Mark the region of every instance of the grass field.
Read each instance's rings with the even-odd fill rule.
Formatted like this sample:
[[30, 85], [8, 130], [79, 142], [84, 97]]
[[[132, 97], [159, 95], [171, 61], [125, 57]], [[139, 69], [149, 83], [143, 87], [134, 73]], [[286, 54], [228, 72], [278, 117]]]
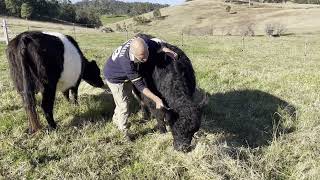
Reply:
[[[80, 106], [70, 105], [59, 92], [55, 103], [54, 116], [59, 126], [56, 131], [48, 132], [44, 130], [34, 135], [27, 135], [27, 120], [21, 101], [10, 80], [8, 66], [5, 54], [5, 44], [0, 44], [0, 179], [63, 179], [67, 178], [82, 179], [253, 179], [320, 179], [320, 98], [319, 94], [320, 84], [320, 40], [319, 35], [289, 36], [277, 38], [255, 37], [242, 39], [236, 36], [184, 36], [184, 46], [181, 46], [181, 36], [154, 33], [158, 36], [181, 47], [191, 59], [195, 69], [198, 86], [209, 93], [209, 102], [204, 111], [201, 128], [195, 136], [197, 145], [193, 151], [185, 154], [175, 151], [172, 146], [172, 137], [170, 133], [162, 134], [153, 131], [155, 119], [143, 125], [138, 123], [140, 114], [134, 112], [130, 118], [132, 129], [139, 137], [133, 142], [128, 142], [110, 121], [114, 105], [111, 96], [82, 83], [80, 89]], [[126, 40], [125, 35], [120, 33], [105, 34], [85, 29], [77, 31], [77, 40], [86, 57], [97, 60], [101, 69], [105, 60], [117, 46]], [[47, 125], [41, 109], [38, 108], [43, 126]], [[73, 32], [65, 29], [65, 33], [71, 34]], [[38, 96], [39, 104], [42, 97]], [[136, 110], [138, 106], [132, 106]]]
[[110, 24], [118, 22], [126, 19], [130, 17], [123, 15], [124, 16], [120, 16], [122, 15], [116, 16], [102, 15], [100, 18], [103, 25], [105, 26], [109, 26]]

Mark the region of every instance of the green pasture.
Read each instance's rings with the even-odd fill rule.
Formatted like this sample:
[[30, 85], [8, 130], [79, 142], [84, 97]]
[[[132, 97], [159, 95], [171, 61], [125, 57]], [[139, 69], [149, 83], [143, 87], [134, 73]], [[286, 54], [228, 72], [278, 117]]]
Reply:
[[[171, 133], [161, 134], [153, 129], [156, 123], [154, 119], [144, 124], [139, 123], [140, 115], [137, 106], [133, 105], [134, 112], [130, 117], [131, 129], [139, 137], [133, 142], [128, 142], [111, 122], [114, 105], [112, 97], [101, 90], [93, 88], [82, 82], [80, 89], [80, 105], [76, 106], [67, 102], [59, 91], [55, 102], [54, 116], [58, 126], [57, 130], [50, 132], [46, 131], [47, 123], [40, 108], [38, 110], [44, 130], [30, 136], [26, 132], [28, 124], [20, 96], [16, 92], [10, 79], [8, 65], [5, 55], [5, 44], [0, 42], [0, 178], [9, 179], [133, 179], [297, 179], [320, 179], [320, 72], [320, 35], [295, 35], [276, 38], [271, 38], [262, 36], [256, 37], [220, 36], [183, 36], [183, 43], [180, 35], [171, 35], [156, 33], [154, 34], [183, 49], [192, 61], [196, 74], [198, 86], [208, 93], [209, 102], [204, 109], [200, 131], [193, 137], [196, 145], [193, 151], [185, 154], [174, 150], [172, 146], [173, 139]], [[112, 33], [106, 34], [86, 29], [77, 32], [76, 39], [87, 58], [96, 60], [101, 69], [113, 50], [126, 40], [126, 33]], [[40, 105], [41, 94], [36, 97]], [[64, 32], [73, 35], [73, 31], [69, 30]], [[109, 23], [108, 19], [103, 21]]]

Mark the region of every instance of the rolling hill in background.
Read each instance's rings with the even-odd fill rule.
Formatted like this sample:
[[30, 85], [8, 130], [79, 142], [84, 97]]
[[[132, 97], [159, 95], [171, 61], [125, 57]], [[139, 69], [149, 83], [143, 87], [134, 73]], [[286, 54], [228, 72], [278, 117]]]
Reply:
[[[284, 4], [262, 3], [254, 2], [249, 9], [247, 3], [241, 4], [241, 2], [231, 3], [226, 3], [221, 0], [194, 0], [181, 5], [162, 8], [161, 13], [164, 19], [158, 20], [154, 20], [146, 25], [135, 25], [132, 19], [116, 22], [120, 25], [124, 23], [129, 26], [129, 30], [148, 32], [162, 32], [167, 33], [186, 32], [190, 34], [199, 35], [211, 34], [218, 35], [239, 35], [250, 26], [254, 31], [258, 35], [264, 34], [265, 28], [267, 24], [274, 24], [279, 25], [286, 29], [286, 33], [290, 34], [293, 33], [311, 33], [320, 32], [320, 17], [320, 5], [312, 5], [288, 3]], [[147, 18], [153, 18], [152, 12], [144, 15]], [[231, 7], [230, 13], [226, 11], [227, 5]]]

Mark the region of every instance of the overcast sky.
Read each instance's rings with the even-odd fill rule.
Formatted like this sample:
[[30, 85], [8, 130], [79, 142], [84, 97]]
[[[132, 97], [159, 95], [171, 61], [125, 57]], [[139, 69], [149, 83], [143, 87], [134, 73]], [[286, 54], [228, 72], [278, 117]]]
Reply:
[[[186, 1], [184, 0], [121, 0], [119, 1], [130, 2], [149, 2], [153, 3], [168, 4], [173, 5], [182, 4], [182, 2]], [[79, 0], [70, 0], [73, 2], [77, 2], [81, 0]]]

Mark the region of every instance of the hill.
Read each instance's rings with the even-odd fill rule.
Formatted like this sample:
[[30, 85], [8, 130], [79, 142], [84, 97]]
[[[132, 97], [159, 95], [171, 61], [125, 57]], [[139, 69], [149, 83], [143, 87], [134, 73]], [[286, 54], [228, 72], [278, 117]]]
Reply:
[[[255, 2], [248, 9], [248, 4], [226, 3], [221, 0], [194, 0], [180, 5], [160, 9], [164, 19], [160, 20], [152, 20], [152, 22], [146, 25], [136, 25], [132, 20], [128, 20], [118, 23], [120, 24], [124, 22], [131, 27], [131, 30], [140, 30], [146, 32], [163, 32], [161, 33], [183, 32], [196, 35], [214, 34], [215, 35], [224, 35], [228, 34], [235, 35], [240, 35], [248, 26], [252, 26], [254, 33], [260, 35], [265, 34], [265, 28], [267, 24], [279, 24], [286, 28], [286, 33], [290, 34], [293, 33], [309, 33], [320, 32], [320, 18], [316, 18], [320, 16], [320, 6], [318, 5], [294, 4], [289, 2], [285, 4], [259, 3]], [[143, 15], [148, 18], [152, 18], [152, 13]], [[226, 8], [227, 6], [231, 6], [231, 11], [227, 13]]]

